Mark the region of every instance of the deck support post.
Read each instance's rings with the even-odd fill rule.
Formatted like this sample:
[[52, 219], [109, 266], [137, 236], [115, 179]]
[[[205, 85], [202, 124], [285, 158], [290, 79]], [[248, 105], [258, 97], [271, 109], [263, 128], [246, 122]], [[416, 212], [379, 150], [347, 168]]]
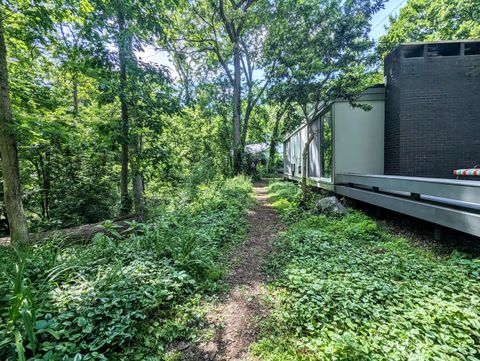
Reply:
[[445, 240], [445, 227], [435, 224], [434, 229], [434, 240], [437, 241], [441, 241]]
[[385, 218], [385, 210], [382, 208], [377, 206], [375, 210], [375, 215], [377, 219], [381, 220]]

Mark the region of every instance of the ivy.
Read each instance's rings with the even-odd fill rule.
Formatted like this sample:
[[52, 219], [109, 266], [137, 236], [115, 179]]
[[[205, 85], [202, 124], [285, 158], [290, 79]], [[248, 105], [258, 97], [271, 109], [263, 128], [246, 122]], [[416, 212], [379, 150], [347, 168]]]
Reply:
[[[480, 356], [480, 260], [455, 252], [446, 257], [410, 244], [406, 239], [391, 235], [380, 229], [374, 221], [360, 212], [350, 209], [348, 215], [338, 218], [304, 212], [295, 220], [289, 222], [289, 227], [277, 243], [277, 251], [270, 263], [270, 272], [278, 276], [271, 289], [271, 314], [260, 340], [255, 346], [256, 352], [267, 360], [477, 360]], [[275, 206], [282, 216], [296, 213], [297, 186], [277, 183], [270, 187]]]

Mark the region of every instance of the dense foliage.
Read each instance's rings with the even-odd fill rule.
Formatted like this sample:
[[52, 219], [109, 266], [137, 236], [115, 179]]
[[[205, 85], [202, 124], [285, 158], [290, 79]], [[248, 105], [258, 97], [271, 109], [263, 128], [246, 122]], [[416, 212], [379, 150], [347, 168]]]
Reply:
[[265, 360], [396, 360], [416, 359], [423, 360], [477, 360], [480, 356], [480, 259], [470, 258], [457, 252], [445, 257], [411, 244], [406, 239], [391, 235], [380, 229], [374, 221], [360, 212], [350, 209], [348, 215], [341, 218], [298, 212], [298, 187], [292, 184], [274, 183], [270, 187], [273, 204], [289, 227], [277, 242], [278, 253], [272, 257], [270, 268], [279, 277], [272, 286], [270, 297], [271, 316], [255, 349]]
[[388, 53], [396, 46], [402, 42], [442, 40], [475, 39], [480, 38], [480, 1], [476, 0], [409, 0], [405, 6], [401, 8], [398, 16], [391, 18], [387, 34], [381, 37], [379, 47], [382, 54]]
[[[320, 1], [261, 0], [249, 1], [154, 1], [40, 0], [0, 1], [0, 27], [6, 43], [0, 57], [8, 72], [1, 89], [9, 89], [10, 126], [18, 154], [22, 191], [14, 196], [17, 203], [22, 200], [31, 233], [95, 222], [132, 212], [143, 213], [158, 188], [200, 182], [240, 172], [256, 172], [244, 146], [250, 143], [269, 143], [269, 150], [260, 156], [271, 172], [280, 157], [275, 150], [282, 137], [301, 123], [310, 121], [322, 104], [340, 96], [354, 102], [358, 94], [376, 79], [369, 74], [376, 69], [374, 43], [370, 36], [372, 15], [384, 6], [384, 0]], [[405, 41], [469, 38], [479, 38], [479, 0], [410, 0], [391, 21], [388, 33], [380, 39], [379, 56]], [[4, 201], [0, 206], [0, 233], [9, 234], [7, 208]]]
[[[200, 182], [221, 176], [256, 171], [244, 149], [247, 143], [270, 143], [268, 154], [270, 171], [278, 158], [275, 150], [281, 136], [298, 125], [300, 108], [336, 96], [352, 97], [368, 85], [365, 74], [371, 66], [373, 42], [368, 37], [371, 15], [382, 7], [383, 0], [366, 0], [315, 2], [269, 1], [159, 1], [35, 0], [30, 3], [24, 0], [0, 2], [0, 29], [5, 38], [0, 57], [9, 75], [3, 79], [2, 89], [9, 89], [8, 97], [10, 106], [1, 106], [4, 129], [13, 128], [14, 132], [0, 132], [18, 147], [18, 156], [12, 153], [12, 164], [20, 163], [20, 182], [24, 190], [11, 196], [18, 206], [23, 201], [30, 231], [46, 230], [94, 222], [133, 211], [143, 216], [156, 189], [176, 183]], [[144, 55], [151, 52], [158, 54], [172, 67], [163, 66], [164, 62]], [[8, 224], [7, 203], [1, 207], [4, 225]], [[9, 218], [19, 219], [21, 210]], [[25, 221], [21, 226], [26, 236]]]
[[[245, 232], [244, 212], [249, 205], [251, 186], [244, 178], [225, 179], [240, 173], [266, 176], [283, 164], [277, 146], [283, 136], [304, 122], [310, 123], [331, 100], [342, 96], [353, 104], [361, 92], [372, 83], [377, 59], [370, 33], [372, 15], [383, 7], [385, 0], [217, 0], [7, 0], [0, 2], [0, 147], [2, 162], [0, 189], [0, 236], [11, 235], [12, 248], [0, 247], [0, 360], [162, 360], [168, 357], [164, 346], [179, 339], [189, 340], [202, 319], [199, 314], [205, 294], [218, 290], [224, 267], [223, 258], [229, 246]], [[456, 254], [440, 259], [380, 230], [371, 220], [356, 211], [341, 220], [302, 212], [308, 207], [305, 166], [302, 209], [295, 185], [276, 184], [271, 187], [275, 207], [290, 227], [280, 241], [271, 268], [281, 274], [272, 292], [272, 319], [256, 350], [268, 359], [455, 359], [479, 359], [479, 262]], [[403, 41], [480, 37], [479, 0], [409, 0], [380, 43], [381, 54]], [[105, 233], [82, 245], [49, 236], [33, 246], [29, 234], [103, 221]], [[126, 233], [120, 234], [112, 220], [118, 216], [136, 216]], [[303, 146], [304, 163], [315, 135], [312, 127], [308, 127], [309, 137]]]
[[51, 240], [26, 250], [1, 249], [0, 296], [0, 359], [6, 360], [89, 360], [122, 359], [126, 360], [163, 359], [165, 355], [164, 345], [178, 338], [187, 339], [192, 336], [195, 324], [202, 321], [195, 309], [199, 294], [219, 290], [219, 281], [225, 271], [223, 257], [231, 244], [242, 236], [246, 227], [243, 216], [250, 202], [251, 184], [246, 178], [236, 178], [231, 180], [194, 187], [177, 192], [158, 205], [151, 221], [147, 224], [132, 223], [127, 233], [121, 235], [108, 223], [103, 226], [109, 231], [106, 235], [99, 235], [88, 245], [69, 245], [58, 240]]

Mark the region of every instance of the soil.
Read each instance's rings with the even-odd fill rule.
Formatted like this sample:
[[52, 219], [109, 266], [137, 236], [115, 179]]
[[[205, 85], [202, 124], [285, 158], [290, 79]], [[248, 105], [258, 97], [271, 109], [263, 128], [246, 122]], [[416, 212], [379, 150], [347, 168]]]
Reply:
[[214, 334], [210, 341], [195, 345], [183, 345], [181, 359], [186, 361], [209, 360], [221, 361], [232, 360], [256, 360], [249, 352], [249, 346], [256, 340], [258, 333], [258, 324], [268, 316], [268, 311], [262, 304], [262, 299], [266, 294], [266, 285], [269, 281], [267, 275], [262, 272], [262, 268], [273, 249], [272, 242], [282, 227], [274, 209], [269, 205], [266, 184], [262, 182], [254, 183], [255, 204], [248, 214], [249, 231], [244, 242], [235, 249], [231, 256], [231, 271], [226, 280], [229, 291], [224, 295], [207, 315], [207, 324], [214, 330]]

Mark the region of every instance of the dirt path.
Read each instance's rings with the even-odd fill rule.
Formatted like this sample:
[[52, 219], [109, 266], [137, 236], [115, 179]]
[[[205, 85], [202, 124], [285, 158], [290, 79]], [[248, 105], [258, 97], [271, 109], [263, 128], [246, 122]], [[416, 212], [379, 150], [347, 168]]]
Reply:
[[266, 183], [258, 183], [254, 184], [255, 198], [255, 204], [248, 214], [250, 229], [244, 242], [235, 249], [232, 255], [232, 265], [231, 272], [226, 281], [230, 290], [207, 316], [207, 321], [214, 330], [213, 340], [205, 344], [191, 346], [183, 352], [182, 360], [213, 360], [217, 361], [232, 360], [255, 360], [249, 354], [249, 345], [256, 340], [258, 329], [258, 322], [269, 313], [262, 307], [261, 302], [268, 279], [261, 269], [269, 254], [272, 250], [271, 242], [282, 227], [274, 210], [268, 203]]

